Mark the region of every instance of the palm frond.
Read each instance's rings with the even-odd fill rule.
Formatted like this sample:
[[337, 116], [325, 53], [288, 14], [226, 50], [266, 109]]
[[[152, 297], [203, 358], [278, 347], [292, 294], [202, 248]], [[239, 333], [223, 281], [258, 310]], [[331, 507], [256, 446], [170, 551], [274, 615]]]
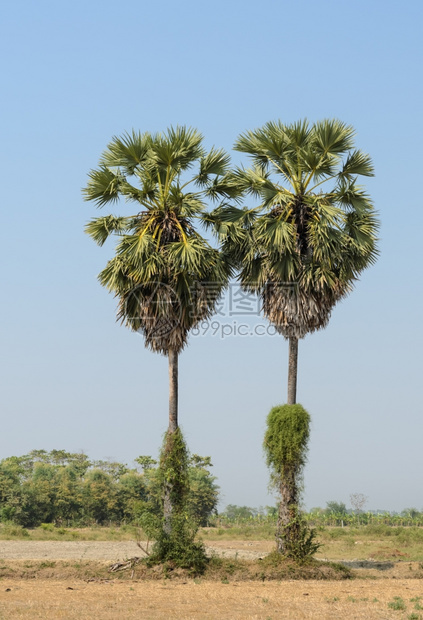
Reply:
[[370, 156], [358, 150], [356, 150], [349, 154], [339, 174], [339, 178], [348, 178], [352, 175], [374, 176], [374, 167]]
[[200, 159], [205, 154], [202, 145], [203, 136], [195, 129], [178, 126], [175, 128], [171, 127], [165, 134], [158, 134], [152, 145], [152, 150], [154, 154], [154, 160], [158, 170], [165, 171], [169, 169], [175, 172], [186, 170], [192, 167], [195, 161]]
[[353, 148], [354, 142], [355, 131], [353, 127], [342, 122], [336, 119], [324, 119], [326, 120], [315, 122], [313, 129], [313, 143], [312, 148], [321, 155], [331, 154], [340, 156]]
[[126, 133], [121, 137], [114, 137], [107, 147], [100, 159], [100, 165], [106, 168], [121, 168], [129, 175], [133, 175], [136, 169], [148, 159], [153, 137], [148, 132], [143, 134], [133, 130], [131, 134]]
[[108, 237], [113, 233], [120, 233], [127, 232], [133, 226], [133, 218], [123, 217], [118, 217], [111, 215], [94, 219], [87, 223], [85, 228], [85, 232], [90, 235], [93, 240], [100, 246], [104, 244]]
[[114, 173], [103, 165], [97, 170], [90, 171], [88, 185], [82, 190], [86, 201], [93, 200], [99, 208], [108, 203], [113, 203], [118, 201], [120, 194], [120, 186], [124, 179], [119, 173]]
[[223, 176], [228, 170], [230, 162], [230, 156], [226, 154], [224, 150], [212, 148], [208, 154], [201, 158], [200, 163], [200, 170], [198, 176], [198, 182], [202, 184], [208, 183], [211, 175]]

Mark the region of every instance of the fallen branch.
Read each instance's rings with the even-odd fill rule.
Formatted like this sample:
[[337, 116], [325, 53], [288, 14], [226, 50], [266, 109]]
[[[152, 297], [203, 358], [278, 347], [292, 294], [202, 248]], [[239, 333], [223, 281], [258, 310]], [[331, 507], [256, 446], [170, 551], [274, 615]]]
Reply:
[[126, 570], [130, 568], [132, 568], [139, 563], [142, 559], [143, 558], [138, 557], [134, 557], [129, 559], [122, 562], [117, 562], [113, 564], [109, 567], [109, 572], [116, 572]]
[[147, 538], [147, 544], [145, 550], [144, 548], [140, 543], [140, 539], [138, 534], [137, 537], [136, 544], [148, 557], [150, 554], [148, 550], [150, 540], [151, 539]]

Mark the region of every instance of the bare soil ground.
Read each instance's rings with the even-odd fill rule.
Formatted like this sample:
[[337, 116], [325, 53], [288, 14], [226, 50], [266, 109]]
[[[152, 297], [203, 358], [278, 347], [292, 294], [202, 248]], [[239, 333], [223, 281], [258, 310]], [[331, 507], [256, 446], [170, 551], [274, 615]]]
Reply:
[[[114, 542], [84, 541], [67, 542], [45, 541], [0, 541], [0, 566], [30, 567], [20, 573], [11, 571], [0, 578], [0, 620], [29, 619], [41, 618], [47, 620], [65, 619], [74, 620], [96, 619], [109, 620], [145, 619], [208, 620], [220, 619], [269, 620], [307, 618], [324, 619], [389, 619], [393, 618], [423, 620], [423, 574], [418, 562], [391, 562], [384, 571], [380, 567], [354, 570], [357, 579], [336, 581], [241, 581], [231, 580], [222, 582], [188, 578], [145, 580], [139, 578], [120, 580], [112, 573], [109, 579], [100, 578], [90, 581], [72, 576], [72, 563], [93, 565], [97, 562], [104, 565], [142, 554], [134, 541]], [[255, 560], [267, 554], [274, 546], [269, 541], [212, 541], [208, 548], [221, 556]], [[33, 561], [46, 567], [30, 573]], [[60, 562], [69, 566], [61, 575], [58, 569]]]
[[[112, 562], [135, 556], [144, 556], [135, 541], [48, 541], [32, 541], [12, 540], [0, 541], [0, 559], [33, 560], [40, 560], [44, 559], [55, 560], [106, 560]], [[208, 551], [224, 557], [237, 557], [241, 559], [257, 559], [269, 553], [274, 548], [274, 543], [267, 541], [226, 541], [214, 541], [206, 546]], [[144, 548], [147, 542], [142, 542]]]

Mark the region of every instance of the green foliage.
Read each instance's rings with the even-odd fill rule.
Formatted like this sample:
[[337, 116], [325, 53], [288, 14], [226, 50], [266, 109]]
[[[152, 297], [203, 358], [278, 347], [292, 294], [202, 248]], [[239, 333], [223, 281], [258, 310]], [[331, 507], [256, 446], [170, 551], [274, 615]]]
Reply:
[[[49, 452], [37, 450], [20, 457], [11, 457], [0, 461], [0, 522], [10, 522], [23, 527], [35, 527], [41, 524], [72, 525], [84, 525], [128, 522], [136, 522], [147, 508], [160, 515], [161, 491], [157, 463], [150, 457], [140, 457], [137, 461], [144, 469], [143, 474], [122, 464], [105, 461], [90, 461], [85, 454], [71, 454], [59, 449]], [[207, 469], [211, 465], [210, 458], [196, 456], [188, 465], [188, 508], [190, 516], [202, 524], [206, 524], [211, 514], [215, 511], [218, 499], [218, 488], [213, 477]]]
[[232, 521], [240, 522], [244, 520], [248, 520], [254, 517], [257, 513], [256, 509], [245, 506], [240, 506], [229, 504], [221, 515]]
[[155, 564], [168, 564], [170, 568], [182, 568], [189, 569], [195, 574], [200, 574], [205, 570], [208, 561], [203, 543], [195, 540], [198, 530], [198, 525], [187, 512], [179, 511], [172, 514], [170, 531], [167, 531], [164, 520], [155, 515], [144, 513], [140, 521], [140, 525], [145, 533], [156, 541], [150, 555], [147, 560], [147, 564], [151, 566]]
[[315, 528], [310, 528], [303, 514], [298, 510], [294, 510], [291, 519], [287, 525], [280, 527], [279, 534], [284, 540], [284, 555], [299, 562], [303, 562], [312, 557], [318, 551], [322, 544], [317, 541], [317, 532]]
[[266, 123], [263, 127], [239, 135], [234, 148], [248, 155], [252, 162], [251, 168], [239, 167], [228, 177], [241, 199], [245, 196], [258, 200], [258, 207], [241, 208], [220, 206], [209, 215], [208, 222], [220, 239], [223, 252], [240, 270], [239, 279], [245, 290], [256, 293], [262, 298], [264, 314], [286, 338], [300, 338], [327, 325], [331, 311], [337, 302], [349, 293], [361, 272], [376, 260], [378, 220], [369, 197], [357, 181], [358, 176], [374, 176], [371, 158], [354, 147], [354, 128], [332, 118], [311, 124], [306, 120], [286, 125], [279, 121]]
[[211, 515], [216, 511], [219, 495], [219, 488], [215, 483], [216, 477], [212, 476], [204, 467], [192, 466], [188, 468], [189, 485], [189, 489], [187, 501], [187, 506], [190, 516], [196, 520], [200, 526], [206, 526]]
[[296, 560], [303, 560], [313, 555], [320, 546], [315, 540], [315, 531], [309, 528], [307, 523], [299, 508], [299, 499], [302, 470], [306, 462], [310, 423], [310, 417], [308, 413], [300, 404], [273, 407], [267, 418], [267, 428], [264, 440], [264, 447], [267, 463], [271, 471], [271, 477], [272, 485], [280, 492], [280, 500], [276, 539], [279, 552]]
[[200, 524], [191, 517], [189, 507], [189, 456], [186, 444], [179, 427], [175, 432], [166, 432], [161, 452], [158, 473], [158, 481], [162, 498], [160, 514], [148, 513], [141, 517], [141, 524], [145, 532], [156, 541], [152, 552], [147, 561], [150, 565], [155, 563], [168, 564], [172, 567], [187, 568], [197, 574], [203, 572], [207, 563], [204, 544], [194, 541]]
[[117, 505], [117, 501], [116, 492], [114, 487], [112, 478], [103, 471], [98, 469], [94, 469], [89, 471], [82, 488], [82, 498], [86, 513], [89, 518], [100, 524], [104, 524], [107, 520], [108, 515], [114, 511]]
[[335, 515], [345, 515], [347, 514], [347, 510], [346, 506], [343, 502], [329, 501], [326, 505], [326, 511], [328, 514]]
[[266, 455], [267, 464], [273, 473], [276, 485], [287, 470], [293, 470], [299, 473], [306, 462], [307, 446], [309, 437], [310, 417], [307, 411], [300, 404], [294, 405], [281, 405], [272, 408], [267, 418], [267, 428], [264, 440], [264, 448]]
[[11, 523], [6, 522], [2, 528], [2, 532], [5, 537], [15, 538], [28, 538], [30, 535], [27, 529], [23, 528], [22, 526]]
[[103, 245], [109, 236], [115, 236], [118, 241], [115, 254], [99, 275], [100, 283], [119, 299], [118, 318], [130, 328], [143, 334], [146, 345], [154, 351], [166, 354], [171, 350], [178, 352], [186, 345], [189, 331], [201, 321], [212, 315], [221, 292], [226, 287], [231, 270], [220, 254], [195, 229], [194, 220], [202, 219], [208, 199], [215, 200], [228, 197], [231, 190], [226, 181], [230, 160], [223, 151], [212, 149], [208, 154], [202, 145], [203, 137], [196, 130], [177, 126], [159, 134], [133, 132], [120, 137], [114, 137], [102, 155], [98, 169], [90, 171], [88, 185], [84, 190], [86, 200], [92, 200], [100, 207], [122, 200], [134, 204], [135, 213], [127, 217], [108, 216], [93, 219], [86, 227], [86, 231], [98, 245]]
[[406, 605], [404, 601], [401, 597], [397, 596], [395, 596], [393, 601], [388, 603], [388, 608], [395, 610], [401, 611], [405, 611], [406, 609]]
[[159, 482], [164, 497], [168, 494], [170, 504], [175, 511], [185, 507], [189, 490], [188, 467], [189, 457], [187, 447], [180, 428], [173, 432], [166, 432], [160, 456], [159, 467], [158, 471], [159, 477]]

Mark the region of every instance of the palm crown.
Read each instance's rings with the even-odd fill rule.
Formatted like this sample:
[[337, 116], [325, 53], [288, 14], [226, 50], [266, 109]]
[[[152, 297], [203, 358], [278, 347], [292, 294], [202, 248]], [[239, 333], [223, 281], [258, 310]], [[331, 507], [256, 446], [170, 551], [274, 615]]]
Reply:
[[101, 246], [113, 232], [119, 237], [115, 255], [99, 275], [99, 281], [119, 298], [118, 317], [132, 329], [143, 332], [146, 344], [153, 350], [166, 354], [171, 350], [178, 352], [186, 345], [189, 330], [202, 320], [210, 316], [220, 295], [228, 280], [230, 269], [218, 252], [194, 228], [194, 219], [201, 216], [205, 208], [205, 198], [215, 200], [232, 192], [225, 179], [229, 164], [229, 157], [221, 150], [212, 149], [208, 154], [202, 146], [202, 136], [195, 130], [178, 127], [169, 129], [165, 134], [135, 133], [113, 138], [102, 156], [99, 168], [90, 172], [88, 185], [84, 191], [87, 200], [94, 200], [99, 207], [114, 203], [121, 197], [137, 205], [137, 212], [131, 216], [120, 217], [109, 215], [91, 220], [86, 227], [88, 234]]
[[375, 260], [377, 255], [376, 242], [377, 220], [370, 199], [357, 183], [358, 175], [373, 176], [373, 166], [369, 156], [354, 148], [354, 129], [337, 120], [326, 120], [310, 125], [306, 120], [287, 126], [279, 122], [269, 122], [262, 128], [241, 134], [234, 148], [251, 156], [253, 164], [251, 168], [237, 168], [230, 178], [239, 195], [249, 195], [259, 200], [260, 206], [250, 209], [218, 207], [210, 219], [221, 237], [223, 250], [240, 267], [240, 278], [244, 289], [261, 294], [265, 314], [285, 337], [301, 338], [307, 333], [325, 326], [335, 303], [350, 291], [360, 272]]

